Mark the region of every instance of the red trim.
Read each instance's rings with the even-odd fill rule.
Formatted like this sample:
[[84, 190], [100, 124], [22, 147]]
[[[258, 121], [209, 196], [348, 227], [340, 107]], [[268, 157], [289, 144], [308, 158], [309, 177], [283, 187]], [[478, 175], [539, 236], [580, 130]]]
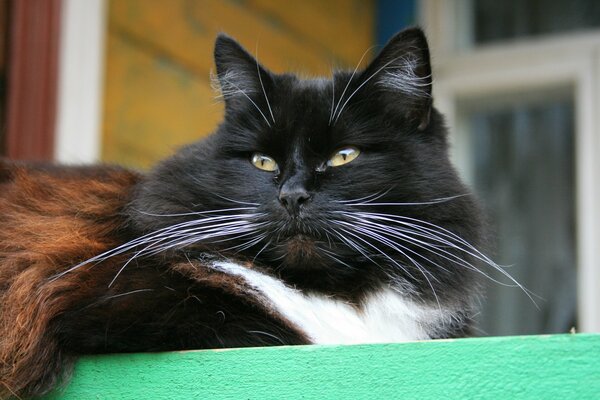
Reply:
[[8, 71], [7, 138], [7, 156], [11, 158], [37, 160], [51, 160], [53, 156], [56, 109], [58, 54], [60, 26], [60, 0], [20, 0], [11, 2]]

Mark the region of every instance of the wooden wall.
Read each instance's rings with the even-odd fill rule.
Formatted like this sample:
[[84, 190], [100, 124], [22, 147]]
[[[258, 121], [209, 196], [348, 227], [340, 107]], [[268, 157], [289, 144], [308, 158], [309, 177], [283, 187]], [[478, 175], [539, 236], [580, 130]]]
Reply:
[[212, 55], [214, 38], [218, 32], [225, 32], [236, 38], [252, 53], [258, 52], [260, 61], [275, 72], [292, 71], [308, 75], [329, 75], [332, 67], [354, 66], [374, 41], [374, 0], [314, 0], [292, 1], [264, 0], [110, 0], [109, 6], [102, 156], [105, 161], [140, 167], [146, 167], [173, 152], [179, 146], [211, 133], [222, 117], [222, 105], [216, 100], [209, 81], [210, 70], [214, 70]]

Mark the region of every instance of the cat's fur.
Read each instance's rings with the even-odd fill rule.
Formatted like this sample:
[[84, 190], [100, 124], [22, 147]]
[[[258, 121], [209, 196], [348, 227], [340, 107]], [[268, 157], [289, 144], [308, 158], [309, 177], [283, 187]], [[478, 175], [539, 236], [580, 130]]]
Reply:
[[[332, 79], [302, 80], [293, 75], [272, 75], [234, 41], [221, 35], [214, 46], [217, 75], [226, 107], [225, 120], [211, 137], [186, 147], [145, 175], [113, 167], [58, 167], [0, 162], [0, 396], [41, 394], [56, 385], [79, 354], [289, 344], [381, 342], [465, 336], [469, 331], [477, 295], [477, 261], [492, 263], [478, 251], [482, 228], [478, 208], [448, 161], [446, 132], [442, 118], [432, 105], [430, 64], [426, 40], [419, 29], [398, 33], [364, 71], [336, 72]], [[334, 152], [349, 145], [361, 150], [359, 157], [338, 168], [325, 164]], [[277, 172], [255, 169], [249, 159], [256, 151], [270, 156], [280, 165]]]

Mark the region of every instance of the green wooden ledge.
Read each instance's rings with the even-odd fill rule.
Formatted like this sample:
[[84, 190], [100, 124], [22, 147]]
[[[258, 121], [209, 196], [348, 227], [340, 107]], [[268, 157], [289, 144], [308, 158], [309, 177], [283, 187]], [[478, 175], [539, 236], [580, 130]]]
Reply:
[[84, 357], [77, 365], [73, 379], [66, 388], [44, 398], [53, 399], [279, 399], [490, 399], [600, 399], [600, 334], [573, 334], [564, 335], [504, 337], [446, 340], [397, 344], [339, 346], [302, 346], [137, 354], [124, 354]]

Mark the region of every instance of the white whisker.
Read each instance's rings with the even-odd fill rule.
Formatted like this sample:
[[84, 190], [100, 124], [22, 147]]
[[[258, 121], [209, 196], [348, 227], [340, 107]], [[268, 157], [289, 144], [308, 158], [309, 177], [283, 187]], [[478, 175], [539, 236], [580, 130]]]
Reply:
[[[184, 216], [201, 215], [232, 211], [249, 210], [253, 210], [257, 207], [238, 207], [236, 208], [231, 208], [215, 210], [203, 211], [199, 211], [183, 213], [160, 214], [147, 212], [145, 211], [135, 209], [135, 211], [143, 215], [159, 217], [177, 217]], [[225, 215], [222, 217], [227, 217], [230, 215]]]
[[346, 203], [350, 206], [417, 206], [443, 203], [462, 197], [470, 195], [468, 194], [457, 195], [443, 198], [435, 199], [430, 201], [420, 202], [383, 202], [377, 203], [373, 202], [375, 199], [366, 202], [358, 203]]
[[216, 193], [210, 193], [213, 195], [222, 199], [235, 203], [245, 205], [255, 206], [259, 206], [261, 204], [259, 203], [248, 202], [237, 200], [232, 199]]
[[[416, 280], [414, 276], [403, 266], [383, 251], [358, 235], [344, 228], [341, 228], [342, 231], [350, 235], [364, 243], [368, 246], [376, 250], [378, 254], [383, 256], [395, 265], [402, 270], [410, 277], [414, 280]], [[336, 223], [342, 223], [345, 221], [340, 221], [336, 221]]]
[[[123, 266], [118, 271], [109, 284], [108, 287], [112, 286], [118, 277], [132, 261], [142, 256], [149, 256], [161, 253], [174, 248], [183, 248], [192, 244], [196, 244], [212, 237], [221, 237], [223, 236], [238, 235], [232, 238], [228, 238], [227, 240], [234, 240], [252, 233], [242, 227], [241, 229], [227, 230], [212, 230], [216, 233], [208, 233], [201, 231], [203, 235], [196, 236], [190, 235], [189, 232], [176, 238], [166, 244], [157, 247], [164, 239], [152, 242], [152, 243], [136, 253], [125, 262]], [[155, 248], [152, 252], [147, 250]], [[211, 241], [213, 243], [219, 241]], [[183, 238], [186, 240], [179, 240]]]
[[332, 98], [330, 114], [329, 120], [329, 124], [330, 124], [334, 114], [335, 98], [335, 73], [332, 67], [332, 80], [331, 78], [332, 86]]
[[[133, 256], [126, 262], [126, 266], [137, 257], [156, 253], [170, 245], [179, 241], [182, 236], [193, 234], [196, 241], [235, 233], [238, 228], [246, 224], [246, 228], [259, 226], [255, 224], [251, 225], [242, 219], [251, 219], [263, 216], [263, 213], [242, 213], [244, 214], [213, 215], [179, 223], [162, 228], [139, 237], [95, 256], [71, 267], [52, 277], [49, 281], [53, 281], [73, 271], [86, 265], [95, 265], [113, 257], [130, 252], [141, 246], [145, 246], [144, 248], [135, 252]], [[226, 209], [205, 211], [186, 215], [212, 214], [219, 211], [251, 210], [255, 207], [238, 207]], [[204, 236], [198, 236], [197, 232], [202, 232]], [[164, 214], [160, 216], [170, 216]]]
[[253, 264], [258, 257], [272, 242], [270, 239], [256, 254], [253, 258], [252, 260]]
[[[356, 73], [360, 67], [364, 58], [367, 54], [369, 52], [376, 46], [371, 46], [364, 52], [355, 68], [346, 85], [342, 93], [333, 113], [334, 118], [335, 117], [336, 113], [341, 102]], [[331, 125], [332, 119], [330, 119], [329, 124], [330, 125]], [[333, 79], [335, 78], [334, 76]], [[337, 122], [337, 117], [336, 120]]]
[[338, 203], [347, 204], [357, 202], [364, 202], [373, 201], [378, 199], [384, 196], [391, 191], [394, 187], [395, 186], [391, 186], [390, 188], [385, 191], [380, 191], [370, 195], [355, 199], [343, 200], [334, 200], [334, 202]]
[[280, 338], [274, 335], [263, 331], [255, 330], [249, 330], [248, 333], [259, 334], [267, 336], [272, 338], [276, 340], [282, 344], [282, 345], [286, 345], [288, 343], [286, 343]]
[[356, 270], [356, 268], [351, 266], [345, 262], [334, 256], [333, 253], [326, 251], [323, 249], [320, 250], [323, 251], [325, 255], [333, 260], [338, 263], [343, 265], [348, 268], [354, 270]]
[[[507, 284], [498, 281], [476, 267], [472, 264], [445, 250], [439, 246], [424, 242], [412, 237], [410, 239], [414, 245], [420, 245], [427, 246], [429, 251], [433, 252], [442, 257], [442, 253], [450, 257], [456, 259], [450, 261], [479, 273], [491, 280], [505, 286], [512, 286], [520, 288], [530, 299], [533, 303], [537, 306], [532, 293], [517, 281], [500, 266], [493, 261], [478, 250], [472, 245], [454, 233], [435, 224], [414, 218], [391, 214], [359, 212], [354, 213], [346, 212], [339, 213], [351, 218], [358, 219], [365, 218], [369, 219], [380, 220], [405, 226], [415, 230], [421, 234], [421, 237], [426, 237], [446, 245], [470, 256], [493, 268], [514, 284]], [[400, 231], [396, 234], [404, 234], [409, 233]], [[412, 235], [416, 234], [413, 230]]]
[[[467, 261], [450, 252], [430, 243], [415, 239], [412, 235], [423, 236], [437, 241], [441, 240], [435, 236], [431, 236], [420, 234], [418, 231], [402, 230], [403, 231], [411, 233], [411, 235], [404, 235], [400, 234], [397, 236], [389, 231], [385, 231], [386, 234], [394, 236], [404, 240], [409, 243], [432, 253], [433, 254], [445, 259], [450, 262], [478, 273], [493, 282], [502, 286], [509, 287], [518, 287], [530, 294], [530, 292], [522, 287], [518, 284], [510, 284], [499, 281]], [[456, 245], [450, 244], [450, 247], [454, 248], [462, 252], [466, 251]], [[435, 266], [447, 270], [436, 263], [428, 259], [425, 259]], [[419, 254], [413, 251], [412, 252], [418, 255]]]
[[224, 77], [220, 79], [224, 80], [227, 84], [232, 86], [237, 89], [237, 91], [231, 92], [228, 94], [230, 95], [238, 93], [242, 94], [244, 96], [251, 102], [261, 115], [269, 127], [271, 127], [271, 125], [265, 115], [262, 111], [258, 106], [245, 91], [241, 89], [234, 83], [229, 81]]
[[[393, 59], [386, 63], [360, 84], [345, 101], [335, 117], [334, 124], [335, 125], [347, 104], [360, 89], [373, 78], [390, 65], [403, 57], [398, 57]], [[340, 99], [340, 103], [341, 101], [343, 99]]]
[[145, 292], [154, 291], [154, 289], [146, 288], [148, 289], [140, 289], [129, 291], [130, 292], [120, 293], [115, 295], [109, 296], [105, 298], [107, 300], [121, 297], [133, 294]]
[[273, 122], [275, 125], [275, 120], [271, 106], [263, 83], [259, 64], [258, 59], [258, 44], [257, 42], [256, 51], [256, 62], [257, 72], [262, 91], [266, 101], [268, 108], [270, 114]]

